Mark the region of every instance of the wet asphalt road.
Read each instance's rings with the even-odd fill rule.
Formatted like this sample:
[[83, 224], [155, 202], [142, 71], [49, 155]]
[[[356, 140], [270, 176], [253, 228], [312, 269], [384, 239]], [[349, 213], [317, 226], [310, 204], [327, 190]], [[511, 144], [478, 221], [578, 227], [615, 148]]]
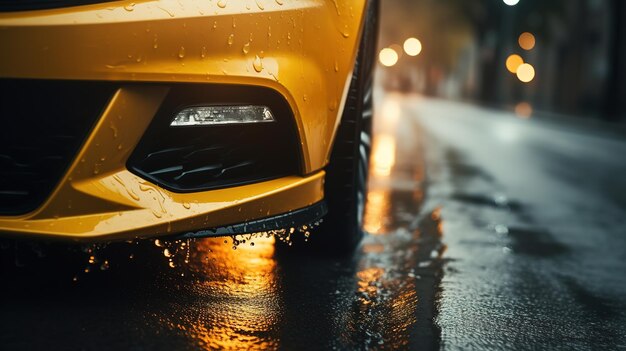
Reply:
[[[459, 104], [396, 94], [379, 95], [365, 228], [370, 233], [354, 256], [346, 258], [313, 257], [275, 248], [272, 238], [249, 241], [233, 250], [230, 239], [211, 239], [163, 244], [160, 248], [152, 242], [120, 243], [88, 252], [58, 244], [2, 243], [2, 298], [0, 309], [0, 348], [4, 350], [59, 349], [109, 350], [114, 349], [347, 349], [626, 349], [626, 140], [587, 128], [567, 126], [538, 119], [522, 120], [513, 115]], [[163, 249], [174, 255], [171, 268]]]

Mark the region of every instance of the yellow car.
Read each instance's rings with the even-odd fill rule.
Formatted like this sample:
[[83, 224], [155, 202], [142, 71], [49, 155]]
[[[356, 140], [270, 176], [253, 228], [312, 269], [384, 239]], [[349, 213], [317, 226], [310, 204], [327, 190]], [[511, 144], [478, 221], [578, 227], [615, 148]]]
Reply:
[[292, 227], [325, 218], [322, 230], [311, 237], [313, 245], [353, 248], [360, 238], [370, 141], [372, 109], [372, 73], [377, 31], [378, 4], [376, 0], [155, 0], [116, 1], [96, 0], [0, 0], [0, 232], [5, 235], [71, 239], [79, 241], [103, 241], [164, 236], [208, 236], [255, 232]]

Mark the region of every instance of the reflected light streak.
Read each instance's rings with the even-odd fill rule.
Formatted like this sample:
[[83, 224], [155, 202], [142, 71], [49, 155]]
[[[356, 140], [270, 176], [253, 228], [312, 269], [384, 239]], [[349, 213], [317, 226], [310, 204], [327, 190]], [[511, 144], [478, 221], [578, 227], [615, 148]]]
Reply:
[[357, 284], [358, 288], [357, 290], [359, 298], [361, 302], [367, 305], [371, 304], [372, 302], [376, 300], [377, 296], [380, 292], [376, 283], [382, 279], [385, 272], [383, 268], [379, 267], [369, 267], [358, 271], [356, 275], [358, 279]]
[[[190, 257], [188, 268], [199, 278], [197, 285], [203, 294], [209, 294], [219, 300], [226, 299], [230, 302], [226, 304], [212, 302], [205, 306], [194, 306], [186, 313], [173, 314], [168, 324], [172, 329], [179, 329], [184, 334], [193, 339], [194, 343], [208, 350], [219, 349], [241, 350], [246, 349], [276, 349], [280, 341], [268, 335], [268, 331], [275, 329], [280, 320], [277, 303], [277, 293], [276, 262], [274, 258], [274, 238], [254, 238], [254, 246], [250, 246], [250, 241], [239, 245], [236, 250], [232, 250], [232, 243], [224, 244], [224, 238], [197, 240]], [[199, 314], [194, 309], [200, 309]], [[182, 321], [174, 318], [182, 318]]]
[[391, 201], [389, 188], [384, 188], [382, 189], [371, 189], [368, 191], [363, 225], [363, 229], [367, 232], [374, 235], [383, 234], [386, 232], [386, 225], [391, 209]]
[[389, 177], [396, 160], [396, 143], [395, 136], [388, 134], [375, 135], [373, 149], [371, 157], [371, 172], [376, 177]]
[[[277, 263], [273, 260], [274, 250], [274, 237], [261, 237], [250, 240], [237, 246], [236, 251], [228, 238], [229, 244], [223, 244], [223, 238], [216, 240], [200, 240], [196, 243], [196, 247], [189, 265], [192, 270], [200, 274], [206, 270], [206, 257], [211, 259], [213, 265], [218, 265], [220, 269], [218, 271], [222, 278], [235, 278], [234, 280], [220, 281], [213, 280], [208, 282], [222, 292], [237, 297], [249, 297], [260, 294], [271, 292], [273, 288], [274, 272]], [[249, 245], [253, 242], [254, 246]]]

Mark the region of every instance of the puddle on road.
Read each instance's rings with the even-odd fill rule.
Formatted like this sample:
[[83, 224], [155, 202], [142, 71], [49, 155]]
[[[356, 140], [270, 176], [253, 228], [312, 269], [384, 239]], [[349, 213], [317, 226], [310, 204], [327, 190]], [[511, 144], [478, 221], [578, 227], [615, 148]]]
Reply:
[[271, 332], [279, 328], [281, 321], [279, 301], [275, 299], [279, 289], [278, 284], [277, 263], [274, 257], [274, 236], [255, 238], [255, 246], [241, 244], [235, 252], [230, 245], [224, 245], [221, 239], [202, 239], [197, 241], [186, 269], [193, 284], [180, 286], [172, 291], [181, 296], [180, 300], [165, 299], [166, 308], [154, 314], [153, 318], [147, 316], [146, 322], [151, 324], [154, 317], [167, 334], [174, 332], [188, 338], [188, 343], [207, 349], [275, 349], [278, 345], [278, 338]]

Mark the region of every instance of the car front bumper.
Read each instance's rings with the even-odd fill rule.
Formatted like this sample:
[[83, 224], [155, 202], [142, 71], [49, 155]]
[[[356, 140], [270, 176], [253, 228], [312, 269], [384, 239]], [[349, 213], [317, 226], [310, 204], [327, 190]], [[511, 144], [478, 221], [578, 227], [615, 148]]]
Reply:
[[[0, 216], [0, 233], [89, 241], [127, 239], [190, 232], [267, 218], [312, 206], [323, 200], [324, 167], [329, 156], [333, 138], [342, 110], [355, 59], [365, 1], [341, 0], [330, 2], [322, 0], [290, 1], [231, 1], [223, 8], [215, 1], [191, 0], [150, 0], [133, 2], [123, 1], [48, 10], [0, 13], [0, 77], [15, 79], [110, 81], [119, 87], [68, 169], [44, 203], [34, 211], [22, 215]], [[153, 119], [172, 83], [256, 86], [272, 89], [282, 95], [293, 112], [302, 159], [298, 174], [246, 185], [189, 193], [171, 192], [130, 172], [126, 167], [127, 160]], [[37, 94], [33, 91], [33, 103], [37, 103]]]

